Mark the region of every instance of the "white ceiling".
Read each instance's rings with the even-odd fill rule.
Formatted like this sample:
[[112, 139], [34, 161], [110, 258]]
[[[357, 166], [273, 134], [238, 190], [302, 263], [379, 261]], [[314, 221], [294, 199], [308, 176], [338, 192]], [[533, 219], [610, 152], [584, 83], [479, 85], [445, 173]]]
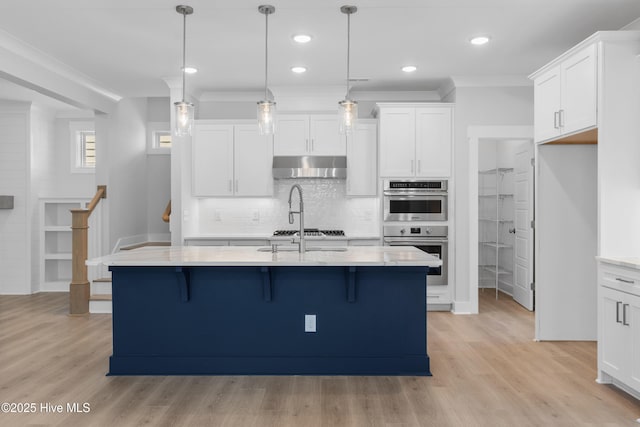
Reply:
[[[264, 80], [264, 15], [257, 12], [257, 6], [264, 3], [273, 4], [277, 11], [270, 16], [269, 79], [272, 86], [344, 85], [346, 72], [346, 16], [339, 11], [342, 4], [355, 4], [359, 11], [351, 17], [351, 77], [371, 79], [353, 84], [354, 90], [436, 90], [449, 76], [525, 76], [597, 30], [618, 30], [640, 16], [640, 0], [356, 0], [352, 3], [342, 0], [232, 0], [183, 0], [196, 11], [187, 18], [187, 62], [200, 70], [195, 76], [188, 76], [187, 89], [197, 95], [212, 90], [261, 90]], [[178, 76], [181, 63], [182, 16], [174, 10], [179, 0], [21, 0], [0, 4], [0, 28], [95, 80], [104, 87], [122, 96], [167, 96], [168, 89], [162, 78]], [[470, 46], [468, 38], [477, 34], [491, 34], [491, 43], [481, 47]], [[296, 32], [310, 33], [314, 38], [308, 45], [296, 45], [290, 38]], [[305, 65], [309, 71], [301, 76], [290, 72], [292, 65]], [[417, 65], [418, 71], [411, 74], [401, 72], [400, 67], [407, 64]]]

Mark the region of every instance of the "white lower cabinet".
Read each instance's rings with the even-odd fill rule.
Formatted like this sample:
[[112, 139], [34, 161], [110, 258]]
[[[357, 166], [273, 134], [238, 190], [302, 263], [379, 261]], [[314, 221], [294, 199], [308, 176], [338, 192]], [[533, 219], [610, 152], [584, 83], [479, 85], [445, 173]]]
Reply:
[[197, 197], [238, 196], [273, 196], [272, 159], [272, 137], [260, 135], [256, 124], [222, 124], [196, 123], [193, 139], [193, 165], [193, 195]]
[[611, 266], [601, 262], [599, 277], [599, 318], [598, 361], [599, 381], [606, 383], [612, 382], [640, 399], [640, 270], [629, 269], [618, 266]]

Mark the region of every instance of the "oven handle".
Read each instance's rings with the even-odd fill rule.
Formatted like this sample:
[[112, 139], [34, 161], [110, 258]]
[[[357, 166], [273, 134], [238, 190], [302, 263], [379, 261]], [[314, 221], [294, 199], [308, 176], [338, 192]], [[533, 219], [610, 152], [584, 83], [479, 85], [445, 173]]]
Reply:
[[382, 192], [386, 196], [398, 196], [413, 197], [436, 196], [446, 196], [448, 192], [436, 191], [422, 191], [418, 192], [410, 191], [412, 192], [404, 191], [396, 191], [386, 190]]
[[425, 245], [437, 243], [448, 243], [448, 239], [435, 239], [405, 240], [399, 240], [387, 239], [383, 239], [384, 243], [387, 243], [392, 246], [406, 246]]

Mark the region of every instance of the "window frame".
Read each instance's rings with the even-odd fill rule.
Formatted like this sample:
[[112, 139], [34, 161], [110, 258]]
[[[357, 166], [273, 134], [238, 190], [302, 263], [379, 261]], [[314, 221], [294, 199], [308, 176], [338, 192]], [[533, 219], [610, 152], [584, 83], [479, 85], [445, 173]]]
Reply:
[[158, 135], [161, 134], [167, 134], [167, 133], [171, 136], [173, 136], [171, 132], [171, 126], [170, 122], [147, 122], [147, 154], [154, 155], [170, 155], [171, 151], [171, 147], [158, 147]]
[[92, 166], [85, 166], [85, 154], [82, 133], [93, 132], [95, 136], [95, 123], [91, 121], [69, 121], [70, 141], [70, 169], [71, 173], [83, 173], [94, 174], [96, 169], [95, 164]]

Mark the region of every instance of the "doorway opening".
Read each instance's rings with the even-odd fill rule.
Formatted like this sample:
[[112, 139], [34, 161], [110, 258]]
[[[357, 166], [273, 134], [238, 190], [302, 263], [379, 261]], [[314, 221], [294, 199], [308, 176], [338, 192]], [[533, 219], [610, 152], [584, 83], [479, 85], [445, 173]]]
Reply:
[[484, 126], [469, 128], [469, 251], [470, 257], [469, 286], [472, 308], [479, 313], [479, 295], [482, 294], [485, 302], [487, 293], [498, 299], [511, 298], [528, 311], [534, 311], [534, 240], [532, 224], [534, 209], [533, 129], [529, 126]]
[[512, 298], [529, 311], [534, 310], [533, 285], [533, 240], [531, 222], [533, 215], [533, 141], [526, 139], [489, 139], [480, 140], [478, 151], [478, 286], [482, 293], [492, 289], [496, 299], [507, 297]]

